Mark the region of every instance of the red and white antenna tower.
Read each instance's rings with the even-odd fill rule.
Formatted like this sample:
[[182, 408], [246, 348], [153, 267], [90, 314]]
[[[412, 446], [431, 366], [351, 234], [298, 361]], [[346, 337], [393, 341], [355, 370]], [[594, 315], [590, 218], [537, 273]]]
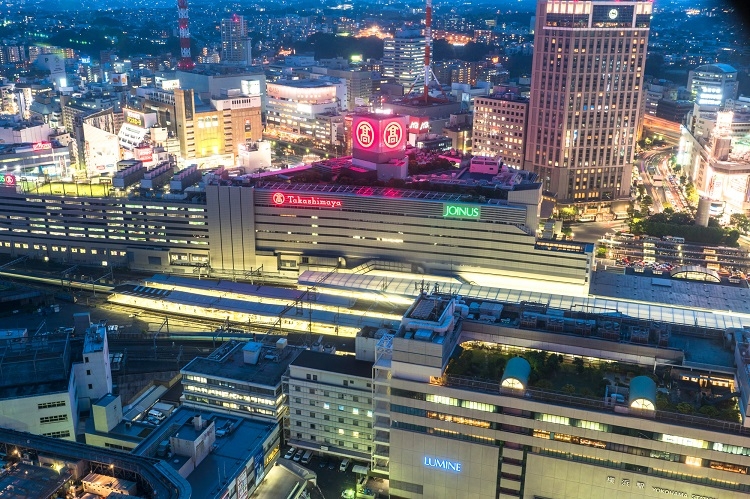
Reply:
[[187, 70], [194, 69], [195, 65], [191, 57], [190, 40], [190, 35], [188, 25], [189, 21], [188, 14], [188, 5], [187, 0], [177, 0], [178, 10], [179, 29], [180, 49], [180, 59], [177, 65], [178, 69]]
[[432, 40], [431, 35], [432, 9], [432, 4], [431, 0], [426, 0], [426, 19], [425, 35], [426, 41], [424, 63], [424, 80], [423, 93], [426, 103], [429, 99], [429, 89], [430, 79], [432, 75], [431, 62], [431, 54], [430, 49]]

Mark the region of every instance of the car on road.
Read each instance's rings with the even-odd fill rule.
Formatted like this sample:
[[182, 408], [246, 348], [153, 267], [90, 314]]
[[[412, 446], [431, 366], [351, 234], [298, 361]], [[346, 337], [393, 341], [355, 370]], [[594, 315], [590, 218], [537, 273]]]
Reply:
[[295, 454], [292, 461], [299, 462], [305, 452], [304, 449], [298, 449]]
[[290, 447], [284, 456], [285, 459], [290, 459], [296, 454], [294, 453], [298, 450], [294, 447]]

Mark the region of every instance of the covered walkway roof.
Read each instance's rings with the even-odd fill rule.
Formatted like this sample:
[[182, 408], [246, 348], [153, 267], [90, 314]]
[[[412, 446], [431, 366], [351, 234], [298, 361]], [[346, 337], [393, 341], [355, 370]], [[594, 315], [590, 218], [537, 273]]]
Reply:
[[[443, 285], [441, 291], [467, 297], [516, 304], [527, 302], [544, 304], [549, 308], [603, 314], [609, 313], [620, 314], [639, 319], [721, 330], [746, 326], [750, 327], [750, 314], [734, 312], [729, 310], [714, 310], [635, 301], [624, 299], [592, 296], [584, 297], [568, 296], [548, 293], [461, 284]], [[391, 294], [414, 297], [418, 296], [420, 291], [413, 278], [385, 277], [381, 275], [336, 273], [328, 275], [324, 272], [306, 271], [299, 276], [299, 284], [343, 290], [355, 290], [368, 291], [383, 295]]]

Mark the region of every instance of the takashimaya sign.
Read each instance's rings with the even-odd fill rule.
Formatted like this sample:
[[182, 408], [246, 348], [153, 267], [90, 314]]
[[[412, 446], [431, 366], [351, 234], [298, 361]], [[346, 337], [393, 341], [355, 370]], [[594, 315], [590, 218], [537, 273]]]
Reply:
[[371, 123], [367, 121], [361, 121], [357, 126], [355, 132], [355, 138], [360, 146], [364, 148], [369, 148], [373, 146], [375, 139], [375, 132], [373, 127]]
[[271, 199], [274, 204], [278, 206], [288, 205], [291, 206], [310, 206], [324, 208], [340, 208], [342, 204], [341, 200], [324, 198], [313, 196], [305, 196], [294, 194], [288, 194], [280, 192], [276, 192], [272, 194]]
[[445, 459], [438, 458], [434, 457], [424, 456], [424, 465], [427, 467], [439, 469], [448, 471], [457, 472], [462, 472], [462, 463]]
[[404, 134], [403, 127], [400, 123], [396, 122], [389, 122], [385, 127], [383, 133], [383, 142], [385, 146], [392, 149], [398, 147], [401, 143]]
[[470, 218], [477, 219], [480, 217], [481, 213], [480, 207], [471, 205], [453, 204], [443, 204], [443, 218]]

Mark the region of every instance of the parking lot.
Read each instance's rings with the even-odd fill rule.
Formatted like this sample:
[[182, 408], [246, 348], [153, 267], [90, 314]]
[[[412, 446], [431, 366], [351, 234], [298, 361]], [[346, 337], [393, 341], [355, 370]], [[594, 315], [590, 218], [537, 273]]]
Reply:
[[[341, 497], [344, 490], [349, 489], [354, 490], [356, 485], [357, 476], [351, 471], [353, 463], [350, 463], [346, 472], [339, 471], [339, 467], [341, 463], [341, 459], [335, 458], [328, 460], [326, 457], [314, 456], [310, 462], [304, 466], [317, 474], [317, 483], [325, 499], [337, 499]], [[322, 462], [326, 462], [326, 466], [321, 467]], [[288, 447], [285, 447], [283, 453], [287, 452]]]

